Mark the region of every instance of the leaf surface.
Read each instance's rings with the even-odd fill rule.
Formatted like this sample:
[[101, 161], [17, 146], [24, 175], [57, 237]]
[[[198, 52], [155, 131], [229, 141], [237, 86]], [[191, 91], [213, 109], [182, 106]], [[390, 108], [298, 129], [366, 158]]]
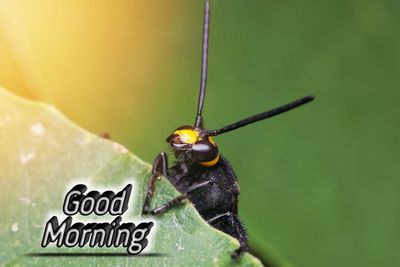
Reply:
[[[0, 187], [2, 192], [0, 196], [1, 211], [0, 226], [0, 265], [5, 266], [184, 266], [262, 266], [259, 260], [246, 253], [238, 265], [232, 262], [229, 254], [238, 246], [238, 242], [229, 236], [208, 226], [189, 202], [158, 217], [143, 217], [139, 215], [150, 169], [150, 165], [142, 161], [118, 143], [104, 139], [88, 132], [72, 123], [53, 107], [47, 104], [25, 100], [0, 89]], [[156, 226], [152, 229], [149, 245], [142, 255], [134, 256], [128, 255], [124, 247], [99, 248], [79, 247], [70, 248], [50, 246], [44, 248], [40, 246], [45, 224], [53, 215], [57, 215], [60, 223], [67, 216], [62, 213], [62, 207], [66, 192], [79, 182], [88, 185], [88, 190], [111, 189], [115, 192], [122, 190], [128, 183], [134, 184], [128, 209], [122, 217], [122, 222], [154, 221]], [[165, 178], [157, 184], [153, 205], [159, 205], [179, 194]], [[115, 218], [110, 215], [104, 216], [81, 216], [75, 215], [72, 222], [110, 222]], [[44, 256], [35, 253], [66, 253], [62, 256]], [[108, 255], [83, 255], [74, 253], [108, 253]]]

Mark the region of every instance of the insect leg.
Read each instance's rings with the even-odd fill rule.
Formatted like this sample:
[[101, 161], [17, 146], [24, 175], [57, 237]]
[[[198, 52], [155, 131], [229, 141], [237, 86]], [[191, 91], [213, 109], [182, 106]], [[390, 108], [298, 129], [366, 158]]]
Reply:
[[239, 241], [240, 245], [240, 247], [234, 251], [231, 255], [231, 256], [234, 260], [238, 260], [243, 252], [248, 251], [247, 239], [247, 235], [244, 228], [238, 218], [237, 215], [231, 212], [225, 212], [225, 213], [217, 215], [206, 222], [212, 225], [212, 224], [222, 220], [230, 218], [231, 222], [236, 234], [235, 236], [238, 241]]
[[236, 237], [240, 244], [240, 247], [233, 252], [232, 251], [231, 258], [235, 260], [239, 260], [241, 255], [243, 252], [248, 251], [248, 245], [247, 234], [237, 215], [238, 211], [238, 196], [240, 192], [240, 188], [236, 181], [231, 190], [234, 195], [232, 199], [233, 203], [232, 208], [232, 214], [231, 218], [232, 224], [236, 232]]
[[142, 210], [142, 215], [148, 213], [150, 204], [155, 188], [155, 182], [162, 176], [168, 177], [168, 170], [167, 157], [165, 153], [161, 152], [155, 159], [152, 167], [152, 171], [148, 181], [148, 187], [147, 191], [146, 196]]
[[150, 211], [150, 214], [155, 215], [159, 214], [164, 212], [170, 208], [180, 203], [188, 197], [188, 194], [186, 193], [184, 193], [168, 202], [161, 206]]
[[224, 218], [229, 217], [232, 215], [231, 212], [224, 212], [226, 213], [216, 215], [216, 216], [208, 220], [207, 219], [207, 223], [212, 224], [221, 220]]
[[231, 255], [231, 256], [234, 260], [238, 260], [243, 252], [247, 251], [248, 250], [247, 239], [247, 235], [244, 228], [240, 222], [236, 214], [235, 214], [231, 212], [225, 212], [225, 213], [217, 215], [206, 222], [212, 225], [212, 224], [222, 220], [230, 218], [231, 220], [232, 225], [235, 230], [236, 235], [235, 236], [238, 241], [239, 241], [240, 245], [240, 247], [234, 251]]
[[190, 193], [192, 193], [194, 191], [203, 189], [213, 181], [211, 180], [207, 180], [207, 181], [191, 186], [188, 190], [188, 191], [169, 201], [163, 205], [150, 211], [151, 214], [154, 215], [159, 214], [164, 212], [170, 208], [175, 206], [183, 201], [189, 197]]
[[239, 260], [242, 253], [248, 251], [248, 246], [247, 242], [248, 242], [247, 238], [247, 234], [243, 226], [239, 220], [236, 214], [232, 214], [231, 218], [232, 220], [232, 224], [236, 230], [237, 236], [238, 237], [236, 237], [240, 244], [240, 247], [231, 253], [231, 258], [235, 260]]

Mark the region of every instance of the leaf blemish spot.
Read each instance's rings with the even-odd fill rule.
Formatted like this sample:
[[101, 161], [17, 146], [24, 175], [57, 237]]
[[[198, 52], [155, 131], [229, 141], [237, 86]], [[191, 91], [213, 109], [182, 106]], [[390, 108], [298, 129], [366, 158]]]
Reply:
[[11, 228], [12, 232], [17, 232], [18, 230], [18, 223], [16, 222], [13, 224], [12, 224]]
[[32, 134], [36, 135], [37, 136], [42, 136], [44, 134], [45, 130], [44, 126], [40, 123], [35, 123], [37, 124], [32, 125], [31, 130]]
[[113, 143], [113, 148], [117, 151], [123, 154], [125, 154], [129, 152], [127, 148], [126, 148], [122, 145], [118, 143]]
[[24, 165], [35, 157], [35, 152], [33, 151], [31, 152], [27, 152], [29, 153], [23, 152], [21, 152], [20, 155], [20, 160], [23, 165]]

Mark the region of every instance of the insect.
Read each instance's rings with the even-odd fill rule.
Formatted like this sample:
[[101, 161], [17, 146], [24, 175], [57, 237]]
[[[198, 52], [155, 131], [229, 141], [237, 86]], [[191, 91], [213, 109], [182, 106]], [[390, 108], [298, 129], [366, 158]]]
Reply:
[[[175, 166], [169, 167], [166, 154], [162, 152], [156, 157], [152, 166], [152, 171], [148, 181], [148, 188], [141, 214], [160, 214], [188, 199], [192, 202], [199, 213], [210, 225], [230, 235], [239, 241], [240, 247], [231, 253], [231, 258], [238, 260], [243, 252], [248, 250], [248, 236], [238, 217], [238, 205], [239, 187], [235, 173], [229, 162], [221, 155], [213, 137], [229, 132], [252, 123], [272, 117], [300, 106], [314, 99], [314, 96], [308, 96], [271, 110], [257, 114], [215, 130], [208, 130], [204, 128], [202, 113], [206, 90], [208, 54], [210, 15], [210, 2], [206, 0], [204, 7], [203, 36], [202, 47], [201, 80], [196, 119], [193, 126], [182, 126], [174, 130], [172, 134], [165, 139], [173, 150], [176, 161]], [[155, 189], [156, 181], [162, 176], [166, 177], [181, 194], [163, 205], [150, 210], [150, 203]]]

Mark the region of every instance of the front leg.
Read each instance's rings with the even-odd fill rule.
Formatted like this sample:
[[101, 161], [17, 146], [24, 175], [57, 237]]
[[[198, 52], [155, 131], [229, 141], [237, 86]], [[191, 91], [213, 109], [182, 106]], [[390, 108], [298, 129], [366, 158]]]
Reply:
[[211, 179], [206, 181], [192, 186], [188, 188], [188, 190], [177, 197], [169, 201], [163, 205], [150, 211], [151, 215], [156, 215], [162, 213], [175, 206], [181, 203], [189, 197], [192, 192], [205, 189], [207, 185], [211, 184], [213, 182]]
[[152, 168], [151, 174], [148, 181], [148, 187], [145, 200], [143, 206], [142, 211], [142, 215], [147, 214], [149, 213], [149, 209], [151, 200], [153, 196], [155, 188], [155, 182], [160, 179], [161, 175], [162, 176], [168, 177], [168, 166], [167, 157], [165, 153], [161, 152], [155, 159], [153, 163]]

